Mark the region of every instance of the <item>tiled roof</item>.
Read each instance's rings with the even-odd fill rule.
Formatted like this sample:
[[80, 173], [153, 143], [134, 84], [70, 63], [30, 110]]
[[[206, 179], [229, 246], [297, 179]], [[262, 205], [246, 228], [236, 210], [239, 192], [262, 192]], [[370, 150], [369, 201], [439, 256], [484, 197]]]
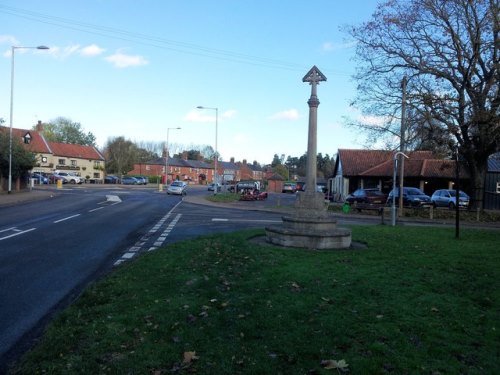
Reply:
[[234, 163], [230, 162], [218, 161], [218, 165], [225, 169], [226, 170], [239, 170], [240, 168]]
[[[25, 149], [31, 152], [38, 153], [51, 153], [50, 147], [40, 133], [34, 130], [20, 129], [16, 128], [12, 128], [12, 136], [13, 140], [17, 140], [23, 145]], [[30, 144], [25, 144], [23, 140], [27, 133], [31, 136], [31, 140]], [[8, 127], [0, 127], [0, 130], [9, 133], [11, 129]]]
[[75, 144], [70, 144], [53, 142], [49, 142], [49, 146], [54, 156], [60, 156], [91, 160], [104, 160], [103, 156], [95, 147], [91, 146], [86, 146]]
[[[377, 177], [390, 176], [393, 174], [394, 162], [394, 152], [390, 151], [376, 150], [351, 150], [339, 149], [338, 156], [342, 169], [342, 174], [344, 177], [355, 176]], [[404, 164], [405, 175], [409, 177], [420, 177], [451, 178], [455, 177], [455, 161], [449, 160], [435, 159], [432, 151], [415, 151], [406, 153], [410, 159], [405, 159]], [[467, 177], [468, 173], [465, 167], [461, 164], [460, 171], [460, 177]]]

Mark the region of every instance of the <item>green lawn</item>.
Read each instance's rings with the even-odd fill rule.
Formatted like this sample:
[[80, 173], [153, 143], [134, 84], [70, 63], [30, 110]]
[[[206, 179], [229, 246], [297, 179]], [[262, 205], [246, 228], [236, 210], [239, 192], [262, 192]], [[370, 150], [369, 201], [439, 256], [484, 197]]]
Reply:
[[377, 226], [353, 228], [353, 240], [366, 243], [367, 249], [313, 252], [297, 249], [286, 249], [250, 242], [249, 238], [264, 234], [260, 230], [201, 238], [169, 246], [124, 265], [105, 279], [89, 288], [72, 306], [55, 319], [40, 344], [30, 352], [12, 374], [172, 374], [336, 374], [344, 371], [354, 374], [500, 374], [500, 260], [499, 231], [462, 230], [460, 240], [454, 239], [454, 229]]

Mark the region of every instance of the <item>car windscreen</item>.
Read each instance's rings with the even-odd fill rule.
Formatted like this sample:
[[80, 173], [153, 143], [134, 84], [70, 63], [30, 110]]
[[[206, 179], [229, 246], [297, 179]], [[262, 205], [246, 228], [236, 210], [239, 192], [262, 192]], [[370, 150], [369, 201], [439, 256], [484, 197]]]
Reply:
[[408, 195], [424, 195], [424, 193], [417, 189], [409, 189], [407, 192]]

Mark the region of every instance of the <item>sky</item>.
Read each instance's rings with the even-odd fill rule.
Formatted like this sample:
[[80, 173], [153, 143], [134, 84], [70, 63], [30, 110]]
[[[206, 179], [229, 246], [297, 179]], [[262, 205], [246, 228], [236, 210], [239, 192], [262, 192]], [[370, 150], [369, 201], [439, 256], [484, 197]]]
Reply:
[[23, 47], [47, 46], [48, 50], [16, 47], [14, 55], [13, 127], [31, 129], [38, 121], [47, 122], [58, 117], [65, 117], [81, 124], [83, 132], [95, 134], [98, 147], [103, 148], [108, 140], [121, 136], [135, 142], [169, 142], [169, 150], [216, 145], [222, 159], [270, 164], [274, 155], [298, 157], [306, 153], [311, 86], [301, 80], [314, 65], [328, 78], [318, 86], [317, 152], [332, 156], [341, 148], [361, 148], [365, 138], [344, 126], [346, 117], [357, 118], [361, 114], [349, 105], [355, 95], [356, 84], [353, 80], [355, 45], [340, 28], [346, 25], [356, 25], [369, 20], [377, 5], [377, 0], [252, 0], [143, 0], [0, 0], [0, 118], [10, 125], [12, 46]]

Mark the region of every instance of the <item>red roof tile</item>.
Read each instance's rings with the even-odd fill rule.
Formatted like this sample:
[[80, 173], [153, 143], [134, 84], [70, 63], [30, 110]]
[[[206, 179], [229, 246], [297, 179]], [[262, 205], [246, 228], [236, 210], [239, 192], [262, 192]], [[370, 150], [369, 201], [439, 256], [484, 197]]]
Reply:
[[[40, 133], [34, 130], [28, 130], [24, 129], [12, 128], [12, 134], [13, 140], [15, 140], [22, 144], [25, 149], [31, 152], [38, 153], [51, 153], [49, 146], [45, 140], [40, 134]], [[24, 138], [28, 132], [31, 137], [31, 141], [28, 145], [24, 143]], [[10, 130], [9, 127], [1, 127], [0, 129], [1, 131], [9, 133]]]
[[[364, 150], [338, 149], [338, 155], [342, 169], [342, 174], [344, 177], [355, 176], [366, 176], [377, 177], [390, 176], [393, 174], [394, 162], [394, 152], [390, 151], [376, 150]], [[413, 151], [405, 153], [410, 157], [404, 163], [405, 175], [411, 177], [424, 177], [455, 178], [455, 162], [452, 160], [447, 160], [435, 159], [432, 151]], [[460, 175], [463, 177], [469, 176], [465, 168], [462, 164], [460, 170]]]
[[49, 142], [49, 145], [52, 151], [54, 156], [58, 156], [71, 157], [90, 160], [104, 160], [104, 158], [100, 152], [96, 148], [92, 146], [86, 146], [74, 144], [59, 143], [53, 142]]

